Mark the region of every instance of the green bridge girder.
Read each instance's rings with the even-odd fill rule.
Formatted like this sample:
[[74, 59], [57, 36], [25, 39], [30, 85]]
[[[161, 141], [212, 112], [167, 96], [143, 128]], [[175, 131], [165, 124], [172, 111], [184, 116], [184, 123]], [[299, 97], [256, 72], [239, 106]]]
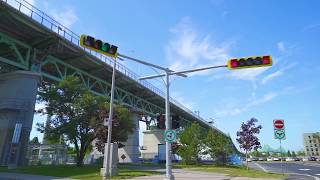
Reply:
[[[84, 85], [95, 94], [110, 97], [111, 82], [112, 60], [100, 55], [95, 54], [86, 49], [79, 47], [79, 36], [50, 17], [41, 11], [24, 1], [10, 0], [18, 4], [15, 8], [5, 0], [0, 0], [0, 73], [10, 72], [16, 70], [26, 70], [40, 73], [44, 80], [54, 82], [60, 81], [69, 75], [74, 75], [79, 77]], [[121, 71], [121, 68], [126, 68], [122, 65], [117, 63], [117, 68], [115, 98], [116, 103], [125, 105], [137, 112], [154, 116], [158, 113], [164, 113], [164, 94], [154, 87], [150, 87], [147, 81], [137, 81], [131, 72]], [[206, 129], [212, 128], [227, 136], [226, 134], [211, 125], [176, 101], [171, 98], [171, 112], [180, 116], [182, 126], [185, 127], [189, 126], [191, 122], [197, 122]], [[28, 9], [30, 14], [23, 12], [23, 8]]]

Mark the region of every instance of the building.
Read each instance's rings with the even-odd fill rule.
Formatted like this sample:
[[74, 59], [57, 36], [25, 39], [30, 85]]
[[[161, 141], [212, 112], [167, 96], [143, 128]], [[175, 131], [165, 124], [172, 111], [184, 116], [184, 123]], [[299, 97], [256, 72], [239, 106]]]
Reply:
[[304, 145], [305, 153], [308, 156], [320, 156], [320, 132], [316, 132], [318, 133], [304, 133], [303, 136]]

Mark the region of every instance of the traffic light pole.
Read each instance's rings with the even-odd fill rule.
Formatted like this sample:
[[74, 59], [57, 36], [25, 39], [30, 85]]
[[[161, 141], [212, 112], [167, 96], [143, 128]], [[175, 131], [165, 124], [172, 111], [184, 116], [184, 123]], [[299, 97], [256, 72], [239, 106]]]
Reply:
[[[171, 130], [172, 126], [170, 115], [170, 98], [169, 94], [170, 90], [170, 75], [179, 75], [177, 76], [187, 77], [186, 73], [188, 73], [206, 70], [211, 69], [225, 67], [223, 68], [227, 67], [227, 65], [215, 66], [211, 66], [202, 68], [198, 68], [189, 70], [187, 70], [176, 72], [169, 69], [137, 59], [129, 57], [124, 55], [118, 54], [119, 57], [127, 59], [132, 60], [139, 63], [156, 68], [164, 71], [166, 73], [149, 76], [139, 78], [139, 80], [152, 79], [152, 78], [163, 77], [165, 76], [166, 95], [165, 100], [166, 120], [166, 131]], [[171, 157], [172, 155], [171, 144], [170, 142], [166, 142], [166, 180], [174, 180], [174, 176], [172, 173], [172, 161]]]
[[105, 148], [107, 148], [107, 150], [105, 154], [104, 163], [105, 166], [103, 174], [103, 180], [110, 178], [111, 178], [112, 174], [112, 169], [111, 171], [112, 163], [113, 162], [110, 162], [111, 151], [110, 153], [111, 147], [112, 128], [113, 111], [114, 97], [115, 79], [116, 64], [116, 60], [114, 60], [112, 76], [111, 94], [110, 103], [109, 115], [108, 122], [107, 127], [108, 125], [108, 131], [107, 142]]
[[[166, 71], [166, 96], [165, 100], [166, 114], [166, 131], [172, 130], [170, 129], [172, 128], [171, 125], [172, 125], [170, 115], [170, 95], [169, 97], [170, 80], [169, 71]], [[174, 178], [173, 174], [172, 173], [172, 161], [171, 157], [172, 155], [171, 146], [171, 142], [166, 141], [166, 179], [169, 180], [173, 180]]]

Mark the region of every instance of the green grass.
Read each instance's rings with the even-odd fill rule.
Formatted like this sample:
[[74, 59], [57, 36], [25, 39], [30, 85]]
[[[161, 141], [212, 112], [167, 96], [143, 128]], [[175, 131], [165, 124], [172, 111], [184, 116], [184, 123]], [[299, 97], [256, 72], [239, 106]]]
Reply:
[[[100, 171], [100, 166], [85, 166], [81, 167], [71, 166], [63, 165], [65, 166], [33, 166], [23, 167], [13, 170], [8, 170], [7, 167], [0, 167], [0, 172], [4, 172], [23, 173], [28, 174], [43, 175], [47, 176], [64, 177], [72, 178], [76, 179], [97, 180], [97, 179], [101, 180]], [[150, 171], [138, 169], [136, 169], [133, 167], [127, 168], [126, 166], [125, 168], [120, 166], [119, 169], [119, 173], [118, 175], [113, 177], [113, 179], [125, 179], [142, 176], [147, 176], [156, 174], [160, 173], [156, 171]]]
[[282, 179], [288, 177], [288, 175], [285, 175], [273, 173], [269, 173], [252, 169], [247, 170], [245, 167], [241, 166], [225, 166], [205, 165], [179, 165], [181, 164], [173, 166], [176, 168], [187, 168], [191, 170], [209, 172], [211, 172], [224, 174], [228, 176], [235, 177], [242, 177], [261, 178], [273, 178]]

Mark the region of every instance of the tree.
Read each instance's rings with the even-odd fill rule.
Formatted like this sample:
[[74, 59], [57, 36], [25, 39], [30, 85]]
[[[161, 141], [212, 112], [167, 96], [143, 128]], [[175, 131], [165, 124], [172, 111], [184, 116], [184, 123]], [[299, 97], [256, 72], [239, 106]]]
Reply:
[[296, 155], [295, 151], [292, 151], [292, 157], [296, 157]]
[[30, 142], [30, 144], [35, 145], [39, 145], [40, 143], [38, 139], [38, 137], [34, 137]]
[[245, 150], [246, 158], [247, 170], [248, 168], [248, 151], [249, 153], [252, 149], [257, 150], [260, 148], [261, 148], [261, 142], [260, 144], [258, 137], [254, 134], [259, 134], [262, 127], [261, 125], [256, 126], [256, 122], [258, 122], [259, 121], [255, 118], [252, 118], [245, 123], [244, 122], [242, 123], [241, 128], [237, 133], [238, 138], [236, 139], [239, 144], [240, 144], [240, 148]]
[[[42, 132], [45, 131], [47, 136], [51, 139], [58, 139], [62, 136], [69, 142], [74, 145], [76, 156], [77, 166], [82, 166], [84, 157], [86, 153], [91, 148], [93, 139], [103, 140], [103, 136], [100, 132], [102, 131], [107, 132], [107, 128], [103, 124], [109, 105], [106, 101], [106, 98], [98, 96], [94, 96], [91, 92], [82, 85], [78, 77], [68, 76], [66, 79], [57, 84], [44, 83], [39, 89], [39, 95], [37, 100], [43, 103], [47, 106], [39, 112], [45, 113], [51, 116], [46, 125], [44, 123], [38, 124], [38, 130]], [[128, 111], [121, 107], [118, 111], [116, 107], [116, 113], [112, 120], [112, 121], [128, 123], [127, 127], [133, 124], [131, 119], [127, 115], [123, 116], [121, 112]], [[126, 131], [127, 129], [122, 129], [122, 131]], [[125, 117], [129, 119], [121, 119]]]
[[202, 144], [203, 136], [202, 130], [200, 126], [200, 125], [196, 123], [192, 123], [192, 125], [184, 130], [180, 135], [179, 137], [180, 145], [177, 152], [182, 158], [183, 163], [188, 164], [193, 164], [198, 162], [199, 157], [200, 153], [203, 148], [203, 142]]
[[287, 155], [288, 157], [292, 157], [292, 155], [290, 151], [291, 150], [288, 150]]
[[220, 133], [216, 131], [212, 130], [209, 130], [209, 131], [206, 138], [204, 142], [207, 150], [205, 151], [212, 157], [210, 158], [216, 159], [217, 164], [221, 165], [225, 165], [227, 162], [227, 157], [233, 152], [231, 139], [226, 137]]
[[305, 156], [305, 151], [301, 150], [299, 151], [297, 151], [297, 155], [300, 156]]

